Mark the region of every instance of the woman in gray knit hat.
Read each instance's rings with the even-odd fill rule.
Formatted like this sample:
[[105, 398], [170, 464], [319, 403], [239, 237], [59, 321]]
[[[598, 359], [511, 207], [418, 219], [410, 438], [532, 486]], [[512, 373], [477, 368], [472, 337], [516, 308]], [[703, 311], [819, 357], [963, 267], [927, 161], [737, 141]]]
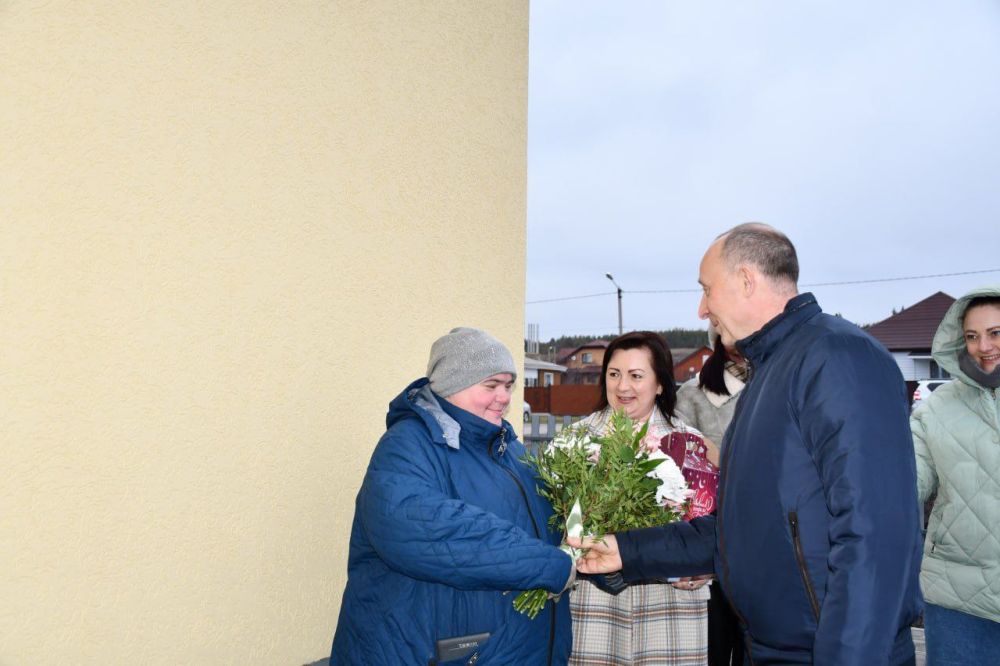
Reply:
[[[522, 461], [524, 448], [503, 416], [510, 402], [517, 371], [511, 352], [488, 332], [472, 328], [456, 328], [432, 343], [426, 376], [413, 382], [389, 404], [386, 434], [379, 440], [358, 495], [350, 543], [348, 579], [332, 649], [331, 664], [546, 664], [566, 664], [571, 644], [569, 603], [559, 595], [573, 582], [575, 569], [571, 558], [558, 548], [562, 537], [548, 528], [551, 506], [536, 491], [536, 481]], [[512, 603], [517, 592], [539, 588], [550, 590], [553, 598], [533, 621], [514, 610]]]

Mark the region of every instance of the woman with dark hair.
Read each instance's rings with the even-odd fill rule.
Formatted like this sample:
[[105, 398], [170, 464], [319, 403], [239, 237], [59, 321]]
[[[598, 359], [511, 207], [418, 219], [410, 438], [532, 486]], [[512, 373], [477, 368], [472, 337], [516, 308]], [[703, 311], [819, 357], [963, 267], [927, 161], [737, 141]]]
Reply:
[[[705, 663], [707, 638], [706, 631], [708, 590], [703, 588], [704, 581], [687, 579], [672, 582], [657, 582], [612, 588], [585, 580], [577, 585], [570, 600], [573, 623], [573, 647], [568, 663], [579, 665], [700, 665]], [[594, 435], [605, 435], [612, 411], [623, 410], [639, 428], [644, 422], [649, 424], [645, 442], [657, 446], [677, 463], [694, 492], [685, 520], [712, 512], [718, 483], [717, 453], [713, 444], [704, 440], [698, 431], [688, 427], [675, 418], [676, 389], [673, 377], [672, 356], [665, 340], [656, 333], [640, 331], [620, 336], [611, 342], [605, 353], [600, 381], [600, 396], [596, 411], [581, 422]]]
[[709, 339], [714, 351], [705, 362], [697, 378], [684, 383], [678, 390], [676, 409], [678, 417], [687, 424], [698, 429], [722, 451], [724, 434], [733, 416], [738, 396], [744, 387], [747, 376], [747, 364], [736, 349], [727, 349], [716, 331], [710, 328]]
[[932, 358], [955, 379], [934, 391], [911, 415], [920, 503], [937, 493], [927, 531], [920, 580], [926, 603], [924, 621], [928, 665], [935, 666], [1000, 664], [1000, 509], [1000, 315], [1000, 286], [977, 289], [954, 301], [940, 324], [932, 343]]
[[[687, 382], [678, 389], [676, 412], [679, 418], [687, 424], [697, 428], [710, 440], [717, 443], [721, 452], [725, 448], [724, 434], [733, 416], [740, 392], [744, 388], [747, 375], [747, 364], [735, 349], [727, 349], [716, 331], [710, 327], [709, 340], [714, 352], [706, 361], [698, 377]], [[708, 666], [742, 666], [744, 659], [742, 632], [737, 618], [718, 584], [711, 584], [708, 605]]]

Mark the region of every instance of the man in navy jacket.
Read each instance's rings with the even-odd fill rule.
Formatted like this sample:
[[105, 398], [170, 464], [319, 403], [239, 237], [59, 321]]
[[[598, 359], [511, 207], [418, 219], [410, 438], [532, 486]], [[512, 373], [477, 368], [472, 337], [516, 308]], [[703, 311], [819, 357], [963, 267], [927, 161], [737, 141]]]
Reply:
[[873, 339], [848, 321], [823, 313], [811, 293], [797, 293], [798, 265], [795, 249], [786, 236], [766, 225], [753, 223], [737, 226], [712, 243], [701, 263], [699, 281], [704, 291], [698, 315], [711, 321], [728, 347], [734, 343], [749, 362], [750, 377], [726, 434], [717, 514], [690, 522], [611, 535], [602, 543], [585, 542], [592, 549], [577, 567], [584, 573], [620, 572], [626, 582], [715, 572], [742, 623], [751, 664], [914, 664], [910, 625], [923, 605], [918, 585], [921, 548], [914, 459], [903, 379], [891, 356]]

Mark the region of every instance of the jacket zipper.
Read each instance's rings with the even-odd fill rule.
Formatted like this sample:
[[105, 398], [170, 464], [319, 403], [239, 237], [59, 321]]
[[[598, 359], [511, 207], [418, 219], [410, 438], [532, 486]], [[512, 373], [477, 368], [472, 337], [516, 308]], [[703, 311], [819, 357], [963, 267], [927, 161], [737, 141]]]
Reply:
[[[726, 559], [725, 544], [722, 515], [721, 509], [725, 492], [725, 484], [721, 484], [718, 490], [717, 505], [718, 509], [717, 516], [717, 527], [718, 547], [722, 569], [720, 573], [725, 588], [731, 589], [728, 563]], [[752, 643], [749, 632], [747, 623], [745, 618], [736, 606], [730, 594], [725, 594], [727, 602], [743, 628], [743, 637], [747, 658], [751, 666], [755, 664], [751, 648]], [[730, 441], [723, 461], [722, 468], [727, 469], [734, 447], [734, 442]], [[753, 375], [753, 366], [747, 358], [748, 373], [744, 390], [748, 387]], [[737, 402], [734, 415], [731, 423], [735, 421], [740, 414], [744, 399]]]
[[[520, 492], [529, 516], [536, 538], [542, 540], [526, 491], [520, 481], [514, 473], [500, 462], [499, 458], [503, 456], [506, 450], [506, 428], [502, 427], [494, 443], [499, 439], [500, 445], [497, 449], [499, 457], [493, 458], [493, 446], [490, 447], [490, 459], [511, 477]], [[556, 626], [556, 615], [554, 602], [549, 601], [554, 605], [550, 614], [550, 631], [548, 649], [548, 664], [551, 666], [553, 657]], [[469, 664], [476, 663], [470, 660]]]
[[793, 511], [788, 514], [788, 518], [797, 562], [798, 566], [805, 588], [814, 617], [818, 622], [820, 614], [820, 609], [813, 585], [807, 569], [803, 550], [799, 533], [797, 513]]

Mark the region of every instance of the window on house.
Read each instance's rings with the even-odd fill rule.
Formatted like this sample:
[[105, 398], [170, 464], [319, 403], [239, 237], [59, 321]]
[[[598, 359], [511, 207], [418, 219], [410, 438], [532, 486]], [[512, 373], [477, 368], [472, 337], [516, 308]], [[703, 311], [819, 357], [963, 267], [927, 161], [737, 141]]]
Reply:
[[544, 372], [544, 379], [543, 386], [548, 387], [554, 385], [554, 373], [550, 372]]
[[525, 387], [536, 387], [537, 385], [537, 378], [535, 377], [526, 377], [525, 380]]
[[583, 353], [582, 356], [582, 362], [586, 364], [589, 364], [593, 362], [593, 357], [592, 353]]
[[951, 374], [941, 368], [940, 367], [935, 360], [931, 360], [929, 366], [929, 379], [951, 379]]

